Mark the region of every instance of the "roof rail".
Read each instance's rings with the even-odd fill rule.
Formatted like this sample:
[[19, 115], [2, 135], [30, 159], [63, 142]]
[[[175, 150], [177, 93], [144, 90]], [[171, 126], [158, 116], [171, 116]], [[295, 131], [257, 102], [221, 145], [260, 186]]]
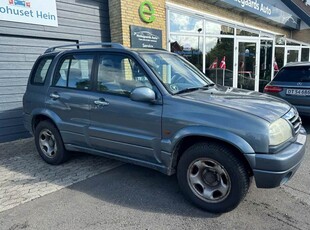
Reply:
[[73, 44], [57, 46], [49, 48], [44, 52], [46, 53], [50, 53], [54, 51], [59, 48], [72, 47], [77, 47], [75, 48], [80, 49], [81, 46], [86, 46], [101, 45], [99, 46], [104, 47], [117, 48], [122, 49], [126, 48], [122, 45], [118, 43], [75, 43], [77, 44]]

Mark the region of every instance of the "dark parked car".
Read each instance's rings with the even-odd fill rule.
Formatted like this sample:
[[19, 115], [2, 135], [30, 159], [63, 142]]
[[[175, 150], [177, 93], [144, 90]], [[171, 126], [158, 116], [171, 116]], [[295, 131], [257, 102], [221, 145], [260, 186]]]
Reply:
[[273, 80], [265, 87], [264, 92], [274, 96], [280, 97], [280, 98], [284, 99], [296, 107], [300, 115], [310, 116], [310, 62], [300, 62], [298, 63], [289, 63], [278, 72]]
[[[274, 188], [287, 182], [294, 174], [300, 165], [305, 152], [306, 132], [302, 126], [297, 111], [288, 103], [277, 98], [251, 91], [224, 87], [216, 85], [196, 68], [179, 55], [160, 50], [126, 49], [120, 44], [100, 44], [104, 48], [91, 48], [56, 51], [56, 48], [50, 48], [34, 64], [23, 100], [25, 127], [34, 134], [36, 147], [40, 155], [47, 163], [56, 165], [65, 162], [72, 152], [79, 151], [108, 157], [148, 167], [169, 175], [176, 173], [181, 190], [190, 201], [201, 208], [211, 212], [226, 212], [235, 208], [245, 196], [249, 188], [251, 176], [255, 178], [256, 186], [260, 188]], [[88, 44], [78, 44], [78, 47], [84, 47]]]

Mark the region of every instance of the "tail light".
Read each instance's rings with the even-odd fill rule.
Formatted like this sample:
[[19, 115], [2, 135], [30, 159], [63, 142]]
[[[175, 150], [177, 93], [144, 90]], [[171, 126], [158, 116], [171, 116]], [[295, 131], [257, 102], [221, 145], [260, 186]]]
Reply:
[[265, 85], [264, 92], [265, 93], [278, 93], [282, 91], [283, 89], [283, 88], [276, 86], [267, 85], [266, 87]]

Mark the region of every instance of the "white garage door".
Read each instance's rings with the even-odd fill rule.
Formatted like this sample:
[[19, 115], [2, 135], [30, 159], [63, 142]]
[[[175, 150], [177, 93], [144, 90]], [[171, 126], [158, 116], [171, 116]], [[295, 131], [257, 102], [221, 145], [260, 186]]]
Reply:
[[10, 141], [29, 136], [29, 134], [23, 126], [22, 117], [22, 98], [25, 91], [29, 74], [33, 64], [39, 55], [43, 53], [49, 47], [66, 44], [71, 44], [76, 42], [74, 41], [51, 40], [26, 37], [20, 37], [0, 35], [0, 142]]

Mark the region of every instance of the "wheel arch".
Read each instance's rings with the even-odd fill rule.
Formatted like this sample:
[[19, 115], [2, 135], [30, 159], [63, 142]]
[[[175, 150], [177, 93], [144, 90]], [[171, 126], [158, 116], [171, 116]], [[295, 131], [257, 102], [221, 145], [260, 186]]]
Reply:
[[31, 121], [32, 129], [33, 133], [34, 133], [37, 126], [41, 121], [47, 120], [49, 121], [59, 130], [57, 123], [59, 123], [60, 119], [57, 115], [50, 111], [46, 110], [37, 110], [32, 113], [32, 123]]
[[[215, 135], [203, 133], [196, 133], [198, 134], [185, 135], [179, 138], [177, 142], [175, 143], [174, 148], [172, 152], [172, 169], [176, 169], [180, 158], [187, 149], [195, 144], [203, 142], [214, 142], [220, 144], [218, 145], [223, 145], [227, 148], [231, 150], [235, 157], [236, 157], [243, 163], [247, 170], [250, 176], [253, 176], [253, 171], [250, 163], [247, 159], [244, 154], [252, 154], [255, 152], [250, 145], [244, 140], [240, 137], [234, 134], [227, 134], [226, 132], [224, 136], [219, 134]], [[223, 138], [228, 136], [231, 138]]]

